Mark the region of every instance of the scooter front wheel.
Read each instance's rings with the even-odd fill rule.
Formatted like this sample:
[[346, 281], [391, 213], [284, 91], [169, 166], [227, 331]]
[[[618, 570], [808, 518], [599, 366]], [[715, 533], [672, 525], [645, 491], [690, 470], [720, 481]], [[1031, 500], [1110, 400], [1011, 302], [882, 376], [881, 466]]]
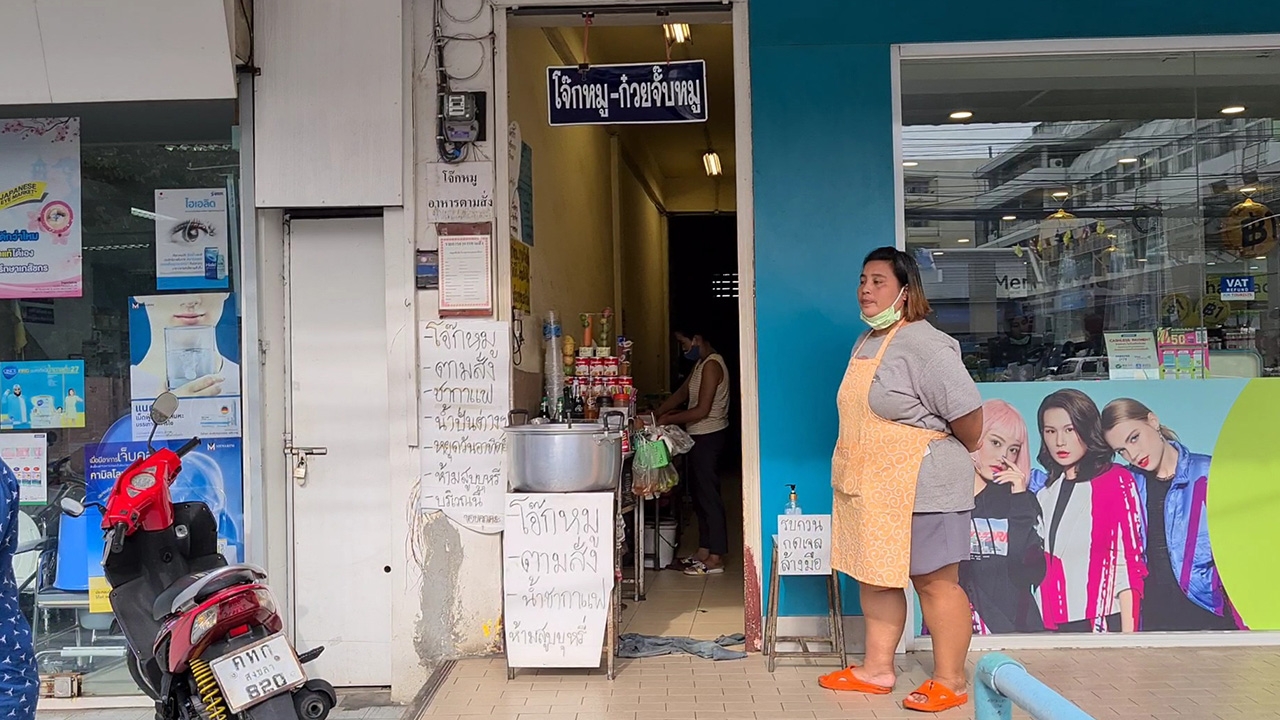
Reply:
[[332, 705], [330, 698], [325, 694], [305, 688], [296, 692], [293, 696], [294, 704], [298, 717], [302, 720], [325, 720], [330, 712]]

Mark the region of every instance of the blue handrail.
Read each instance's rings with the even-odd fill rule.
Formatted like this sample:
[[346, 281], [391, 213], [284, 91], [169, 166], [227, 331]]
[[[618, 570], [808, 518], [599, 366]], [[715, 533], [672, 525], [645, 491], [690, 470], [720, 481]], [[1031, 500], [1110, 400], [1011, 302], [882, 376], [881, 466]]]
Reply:
[[975, 688], [976, 720], [1011, 720], [1014, 704], [1031, 715], [1034, 720], [1094, 720], [1091, 716], [1028, 673], [1022, 665], [1006, 655], [998, 653], [991, 653], [981, 658], [977, 664]]

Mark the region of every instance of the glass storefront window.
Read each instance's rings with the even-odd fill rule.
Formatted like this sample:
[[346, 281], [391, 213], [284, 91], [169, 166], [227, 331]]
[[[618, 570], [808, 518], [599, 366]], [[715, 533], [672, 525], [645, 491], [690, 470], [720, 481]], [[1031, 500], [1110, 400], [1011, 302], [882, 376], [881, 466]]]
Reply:
[[[181, 395], [188, 424], [173, 427], [173, 437], [199, 434], [208, 438], [174, 487], [175, 500], [203, 500], [215, 510], [229, 560], [243, 557], [243, 499], [239, 421], [239, 314], [236, 299], [239, 241], [238, 189], [240, 157], [233, 133], [234, 103], [167, 103], [0, 111], [0, 128], [39, 124], [38, 118], [74, 118], [79, 125], [79, 150], [62, 145], [60, 162], [22, 156], [23, 172], [46, 184], [49, 196], [68, 194], [72, 223], [80, 225], [82, 290], [76, 297], [19, 296], [8, 286], [0, 306], [0, 367], [3, 377], [3, 450], [10, 465], [24, 467], [22, 539], [49, 538], [46, 549], [14, 559], [24, 611], [32, 623], [41, 673], [80, 673], [84, 695], [125, 695], [139, 693], [124, 663], [125, 641], [112, 614], [91, 598], [91, 588], [101, 589], [101, 535], [95, 510], [78, 519], [61, 516], [53, 503], [63, 494], [100, 498], [123, 468], [147, 448], [132, 418], [160, 392], [169, 388]], [[0, 169], [10, 160], [3, 153], [21, 153], [0, 134]], [[0, 232], [17, 216], [0, 205]], [[40, 471], [45, 471], [45, 490], [39, 493]], [[36, 243], [57, 242], [42, 235]]]
[[[972, 374], [981, 381], [1098, 379], [1116, 375], [1109, 366], [1107, 333], [1205, 328], [1212, 376], [1245, 377], [1280, 374], [1280, 301], [1268, 292], [1277, 271], [1275, 208], [1280, 208], [1280, 144], [1276, 125], [1280, 59], [1269, 53], [1167, 53], [904, 61], [902, 66], [903, 144], [907, 245], [921, 262], [938, 326], [960, 339]], [[950, 114], [964, 111], [973, 116], [955, 121]]]

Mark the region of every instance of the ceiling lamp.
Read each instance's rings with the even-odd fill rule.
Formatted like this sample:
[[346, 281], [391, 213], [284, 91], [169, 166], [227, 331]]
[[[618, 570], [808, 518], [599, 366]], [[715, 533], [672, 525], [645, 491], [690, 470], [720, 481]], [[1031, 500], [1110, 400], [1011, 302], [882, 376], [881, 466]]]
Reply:
[[1002, 220], [1008, 222], [1017, 220], [1017, 216], [1013, 215], [1007, 215], [1002, 217]]
[[920, 164], [916, 161], [905, 161], [902, 163], [903, 167], [910, 168], [916, 167]]
[[1256, 186], [1248, 186], [1240, 188], [1239, 192], [1246, 195], [1256, 193], [1258, 189]]
[[949, 116], [951, 120], [966, 120], [972, 118], [974, 114], [973, 112], [965, 110], [951, 112]]
[[1231, 115], [1240, 114], [1245, 112], [1247, 108], [1241, 105], [1235, 105], [1222, 108], [1221, 112], [1222, 114]]
[[1135, 164], [1139, 162], [1138, 158], [1132, 157], [1125, 157], [1118, 160], [1119, 164]]
[[691, 33], [690, 26], [685, 23], [676, 23], [672, 24], [663, 24], [664, 34], [668, 43], [679, 44], [690, 41], [691, 37]]
[[1064, 190], [1052, 192], [1052, 197], [1060, 200], [1068, 198], [1070, 194], [1069, 192]]
[[723, 171], [721, 161], [719, 156], [715, 151], [709, 150], [702, 157], [706, 174], [710, 177], [717, 177], [722, 175]]
[[959, 238], [956, 243], [965, 244], [969, 243], [971, 242], [970, 238]]

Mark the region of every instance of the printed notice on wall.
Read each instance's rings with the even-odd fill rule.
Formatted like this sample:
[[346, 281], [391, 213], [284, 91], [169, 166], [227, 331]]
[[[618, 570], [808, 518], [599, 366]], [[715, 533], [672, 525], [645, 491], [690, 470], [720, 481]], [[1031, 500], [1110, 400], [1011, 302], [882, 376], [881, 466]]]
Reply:
[[493, 221], [494, 216], [494, 188], [493, 165], [488, 162], [465, 162], [456, 164], [432, 163], [428, 165], [425, 182], [427, 221], [432, 223], [447, 222], [476, 223]]
[[0, 299], [77, 298], [82, 296], [82, 242], [80, 118], [62, 118], [0, 119]]
[[229, 276], [227, 191], [223, 188], [206, 189], [161, 189], [154, 192], [157, 290], [224, 289], [229, 288]]
[[503, 502], [506, 489], [504, 428], [510, 400], [509, 366], [511, 361], [508, 325], [501, 322], [474, 320], [440, 320], [421, 323], [419, 345], [421, 394], [420, 401], [420, 449], [421, 471], [419, 508], [424, 511], [442, 511], [456, 523], [484, 534], [503, 531]]
[[45, 433], [0, 434], [0, 457], [10, 469], [18, 481], [20, 493], [19, 499], [21, 504], [44, 504], [48, 502], [47, 493], [47, 437]]
[[1113, 380], [1134, 380], [1159, 379], [1160, 373], [1155, 336], [1150, 332], [1107, 332], [1105, 338], [1109, 367], [1109, 378]]
[[614, 526], [612, 493], [573, 493], [569, 494], [508, 494], [505, 499], [504, 568], [504, 626], [508, 664], [512, 668], [595, 668], [601, 665], [603, 642], [612, 600]]
[[492, 284], [491, 235], [479, 235], [439, 236], [439, 284], [440, 288], [439, 311], [443, 316], [452, 313], [471, 314], [489, 314], [492, 310]]
[[779, 555], [779, 574], [784, 576], [827, 575], [831, 574], [831, 515], [779, 515], [778, 520], [777, 551]]

